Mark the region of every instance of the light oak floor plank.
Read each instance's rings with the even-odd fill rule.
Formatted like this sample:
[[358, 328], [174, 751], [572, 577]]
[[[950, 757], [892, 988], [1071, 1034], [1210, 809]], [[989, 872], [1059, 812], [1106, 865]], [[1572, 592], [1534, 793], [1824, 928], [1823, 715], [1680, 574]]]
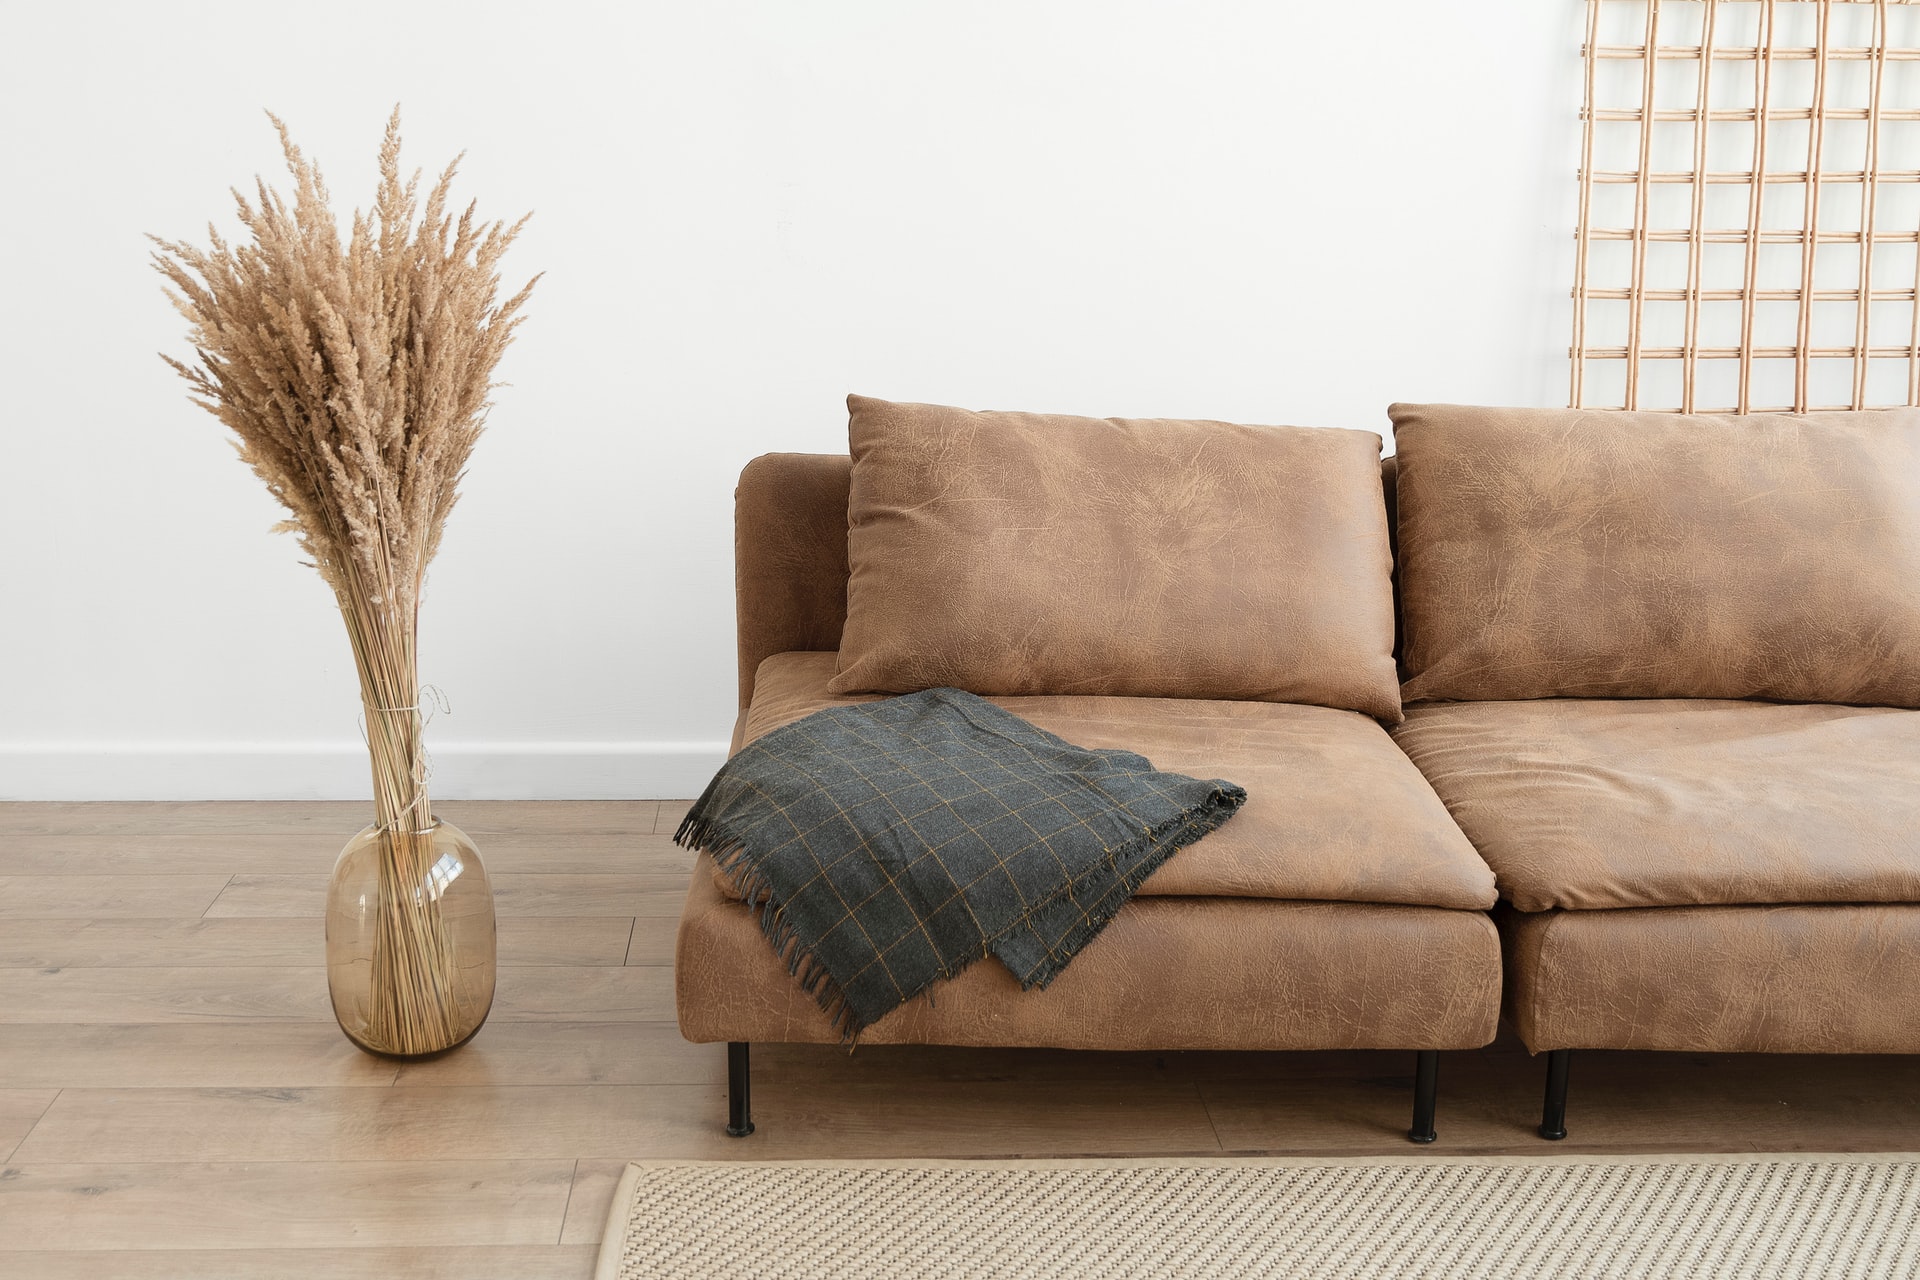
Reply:
[[[694, 863], [694, 854], [673, 844], [669, 836], [629, 832], [565, 834], [511, 833], [474, 838], [489, 874], [635, 874], [647, 877], [672, 877], [683, 885]], [[319, 870], [331, 870], [331, 862]]]
[[11, 1153], [30, 1131], [38, 1120], [52, 1104], [58, 1093], [57, 1089], [0, 1088], [0, 1163], [6, 1162]]
[[44, 834], [0, 835], [0, 875], [51, 875], [76, 873], [126, 875], [188, 874], [223, 875], [268, 872], [325, 874], [331, 869], [351, 832], [316, 831], [281, 835], [245, 832], [61, 835]]
[[21, 1280], [314, 1280], [591, 1280], [598, 1251], [596, 1234], [592, 1243], [487, 1247], [121, 1250], [7, 1253], [0, 1256]]
[[674, 1022], [519, 1022], [492, 1019], [460, 1052], [425, 1061], [399, 1063], [397, 1084], [410, 1085], [723, 1084], [726, 1077], [723, 1046], [688, 1044]]
[[655, 824], [653, 828], [654, 833], [671, 837], [695, 802], [691, 800], [662, 800], [657, 803]]
[[251, 967], [229, 969], [202, 967], [0, 969], [0, 1023], [182, 1023], [332, 1020], [323, 966], [301, 968]]
[[354, 819], [348, 815], [365, 812], [369, 802], [331, 801], [18, 802], [0, 802], [0, 835], [128, 835], [137, 837], [178, 832], [190, 833], [236, 831], [284, 833], [319, 825], [335, 828]]
[[636, 918], [630, 937], [625, 962], [630, 965], [670, 965], [674, 963], [678, 921], [672, 918], [651, 918]]
[[574, 1022], [669, 1021], [675, 1018], [672, 969], [658, 966], [529, 966], [500, 970], [492, 1021]]
[[611, 915], [558, 917], [497, 916], [498, 963], [504, 968], [530, 966], [596, 967], [621, 965], [628, 956], [635, 920]]
[[227, 1163], [196, 1161], [159, 1163], [12, 1164], [0, 1184], [0, 1268], [8, 1267], [6, 1250], [201, 1248], [279, 1249], [332, 1246], [349, 1240], [358, 1247], [407, 1246], [550, 1245], [558, 1241], [574, 1171], [573, 1161], [530, 1160], [320, 1163], [316, 1161]]
[[[75, 836], [35, 835], [0, 836], [0, 875], [123, 874], [328, 875], [346, 841], [360, 828], [349, 826], [275, 835], [261, 832], [171, 833], [131, 837], [120, 834]], [[685, 877], [694, 855], [672, 844], [670, 836], [641, 833], [505, 833], [473, 836], [488, 873], [552, 873], [591, 874], [621, 871]]]
[[660, 801], [510, 801], [436, 800], [434, 809], [476, 838], [511, 834], [540, 835], [628, 835], [654, 831]]
[[269, 966], [310, 965], [324, 961], [324, 927], [321, 920], [276, 920], [181, 918], [143, 918], [17, 920], [0, 927], [0, 968]]
[[689, 872], [684, 870], [668, 874], [629, 872], [606, 874], [506, 874], [495, 878], [497, 910], [503, 915], [567, 917], [604, 914], [677, 921], [686, 900]]
[[630, 1162], [624, 1159], [610, 1160], [584, 1159], [578, 1162], [561, 1234], [561, 1244], [566, 1245], [597, 1244], [603, 1237], [619, 1180]]
[[[248, 833], [283, 835], [314, 829], [344, 832], [339, 841], [368, 822], [371, 801], [0, 802], [0, 835], [129, 835], [143, 838], [167, 834]], [[655, 830], [659, 801], [455, 801], [435, 799], [435, 812], [474, 836], [501, 833], [566, 833], [599, 834], [649, 833]], [[691, 802], [675, 801], [680, 813]]]
[[0, 875], [0, 920], [31, 919], [179, 916], [199, 916], [209, 908], [228, 884], [228, 875], [93, 875], [65, 874], [57, 875]]
[[[720, 1159], [794, 1159], [849, 1158], [901, 1158], [938, 1152], [958, 1157], [1213, 1154], [1220, 1146], [1195, 1086], [1174, 1082], [903, 1081], [885, 1088], [819, 1090], [816, 1080], [783, 1081], [770, 1076], [755, 1081], [755, 1117], [762, 1130], [744, 1141], [723, 1136], [725, 1089], [710, 1090], [704, 1111], [690, 1117], [699, 1139], [696, 1149], [662, 1154], [701, 1154]], [[763, 1131], [769, 1140], [753, 1150]]]
[[[320, 918], [267, 918], [233, 917], [189, 919], [28, 920], [10, 921], [0, 932], [0, 967], [92, 967], [311, 966], [324, 960], [324, 925]], [[629, 962], [634, 921], [617, 917], [502, 917], [497, 924], [498, 961], [502, 965], [618, 965]]]
[[[232, 970], [208, 967], [0, 969], [0, 1024], [93, 1022], [134, 1023], [246, 1022], [256, 1020], [324, 1022], [333, 1020], [323, 966], [255, 967]], [[524, 965], [499, 969], [492, 1021], [662, 1021], [674, 1018], [671, 969], [651, 966]]]
[[[768, 1138], [750, 1145], [727, 1137], [719, 1126], [724, 1090], [707, 1085], [444, 1086], [379, 1089], [63, 1090], [16, 1150], [16, 1165], [152, 1161], [189, 1148], [201, 1159], [226, 1162], [283, 1160], [289, 1151], [319, 1161], [434, 1161], [527, 1158], [624, 1160], [637, 1151], [699, 1158], [788, 1158], [826, 1154], [909, 1155], [932, 1147], [963, 1155], [1210, 1152], [1220, 1148], [1197, 1091], [1191, 1084], [1087, 1082], [903, 1082], [891, 1089], [831, 1093], [772, 1077], [755, 1094]], [[1151, 1128], [1136, 1123], [1142, 1113], [1155, 1117]]]
[[[557, 873], [490, 873], [497, 916], [611, 916], [677, 918], [686, 898], [687, 873], [634, 872], [583, 874]], [[211, 917], [320, 917], [325, 913], [326, 875], [287, 875], [235, 875], [206, 913]]]
[[13, 1024], [0, 1031], [0, 1083], [35, 1088], [238, 1087], [388, 1087], [401, 1071], [398, 1063], [373, 1057], [354, 1047], [331, 1022], [229, 1022], [200, 1025], [83, 1023]]
[[690, 1122], [711, 1087], [671, 1085], [634, 1086], [445, 1086], [377, 1089], [64, 1090], [15, 1152], [16, 1165], [151, 1162], [190, 1148], [201, 1159], [221, 1162], [282, 1161], [290, 1151], [320, 1162], [620, 1158], [632, 1150], [699, 1145], [701, 1127]]

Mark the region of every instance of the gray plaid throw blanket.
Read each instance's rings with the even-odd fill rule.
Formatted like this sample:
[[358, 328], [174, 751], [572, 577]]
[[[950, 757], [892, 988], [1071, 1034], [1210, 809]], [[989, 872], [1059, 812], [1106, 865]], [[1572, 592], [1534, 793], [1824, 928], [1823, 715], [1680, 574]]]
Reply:
[[752, 742], [724, 765], [676, 832], [676, 843], [709, 852], [750, 902], [762, 904], [760, 927], [848, 1040], [889, 1011], [991, 951], [1028, 988], [1047, 985], [1167, 858], [1232, 817], [1247, 796], [1239, 786], [1157, 771], [1137, 753], [1079, 748], [972, 694], [942, 688], [818, 712]]

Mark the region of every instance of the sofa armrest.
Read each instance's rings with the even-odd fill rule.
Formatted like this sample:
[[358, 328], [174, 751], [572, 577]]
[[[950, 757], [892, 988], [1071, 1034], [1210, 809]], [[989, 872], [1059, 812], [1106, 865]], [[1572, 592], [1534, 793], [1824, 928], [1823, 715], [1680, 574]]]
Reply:
[[845, 619], [848, 575], [847, 520], [851, 459], [845, 455], [769, 454], [754, 459], [743, 469], [735, 495], [736, 593], [740, 707], [749, 702], [758, 665], [772, 654], [803, 650], [838, 650]]

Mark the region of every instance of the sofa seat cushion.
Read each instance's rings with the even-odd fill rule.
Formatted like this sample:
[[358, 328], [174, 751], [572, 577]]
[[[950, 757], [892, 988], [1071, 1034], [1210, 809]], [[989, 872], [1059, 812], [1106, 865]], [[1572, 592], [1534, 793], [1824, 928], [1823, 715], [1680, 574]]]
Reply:
[[[1221, 777], [1245, 787], [1250, 798], [1231, 822], [1173, 857], [1144, 883], [1142, 895], [1301, 899], [1484, 909], [1495, 901], [1492, 873], [1447, 814], [1438, 797], [1375, 720], [1355, 712], [1292, 704], [1097, 696], [1019, 696], [991, 701], [1072, 743], [1091, 748], [1120, 748], [1143, 754], [1158, 768], [1205, 778]], [[776, 654], [761, 665], [738, 739], [743, 743], [823, 708], [875, 700], [878, 695], [833, 695], [827, 689], [836, 669], [834, 652]]]
[[1837, 1053], [1920, 1053], [1920, 906], [1892, 904], [1682, 907], [1596, 912], [1497, 913], [1505, 957], [1505, 1006], [1509, 1021], [1531, 1051], [1596, 1048], [1702, 1052]]
[[1439, 704], [1414, 707], [1395, 735], [1498, 876], [1501, 895], [1525, 912], [1717, 904], [1920, 902], [1920, 711], [1731, 701], [1552, 700]]
[[[1425, 1048], [1468, 1050], [1493, 1039], [1500, 1009], [1500, 949], [1493, 923], [1485, 912], [1355, 903], [1263, 901], [1214, 897], [1153, 897], [1133, 899], [1047, 988], [1025, 991], [998, 961], [979, 961], [862, 1030], [860, 1043], [1017, 1046], [1109, 1050]], [[673, 972], [680, 1029], [689, 1040], [838, 1043], [840, 1033], [766, 942], [755, 909], [720, 893], [709, 859], [702, 855], [681, 917]]]

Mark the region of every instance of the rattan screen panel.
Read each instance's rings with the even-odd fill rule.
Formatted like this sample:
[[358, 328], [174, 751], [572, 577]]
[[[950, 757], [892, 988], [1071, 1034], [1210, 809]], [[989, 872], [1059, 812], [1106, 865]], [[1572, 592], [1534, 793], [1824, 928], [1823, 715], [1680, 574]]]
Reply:
[[1920, 404], [1920, 17], [1920, 0], [1588, 0], [1570, 403], [1575, 406], [1692, 412], [1810, 411]]

